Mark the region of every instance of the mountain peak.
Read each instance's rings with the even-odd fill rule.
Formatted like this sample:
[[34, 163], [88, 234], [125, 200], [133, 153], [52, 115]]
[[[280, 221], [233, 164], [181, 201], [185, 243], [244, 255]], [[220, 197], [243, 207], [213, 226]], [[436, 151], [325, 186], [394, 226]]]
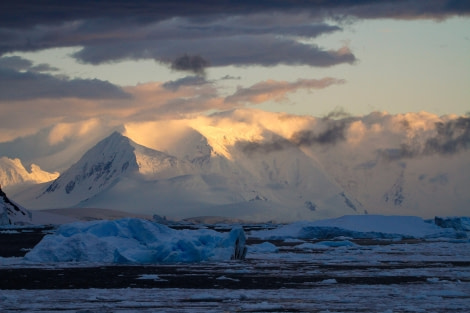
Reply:
[[117, 132], [113, 132], [112, 134], [96, 144], [94, 147], [87, 151], [79, 161], [73, 165], [51, 184], [48, 187], [40, 197], [46, 194], [55, 192], [60, 190], [66, 194], [75, 194], [78, 199], [81, 199], [80, 194], [91, 192], [93, 194], [107, 188], [117, 181], [119, 176], [126, 172], [138, 169], [134, 152], [134, 148], [131, 144], [130, 139]]
[[33, 184], [47, 182], [53, 180], [59, 176], [59, 172], [51, 173], [42, 170], [39, 166], [35, 164], [31, 164], [29, 169], [25, 167], [20, 159], [18, 158], [11, 159], [7, 157], [0, 157], [0, 184], [5, 187], [10, 186], [24, 184]]
[[114, 132], [99, 142], [84, 154], [80, 160], [63, 173], [42, 192], [35, 200], [35, 207], [44, 207], [55, 206], [70, 207], [89, 200], [117, 184], [126, 178], [145, 180], [152, 180], [172, 177], [191, 172], [191, 165], [168, 154], [139, 145], [127, 137], [118, 132]]

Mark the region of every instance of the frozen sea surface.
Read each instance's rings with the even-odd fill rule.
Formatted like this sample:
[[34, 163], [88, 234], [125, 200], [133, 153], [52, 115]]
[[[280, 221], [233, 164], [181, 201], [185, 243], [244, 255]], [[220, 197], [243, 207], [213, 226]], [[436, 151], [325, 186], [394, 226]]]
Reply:
[[300, 223], [263, 232], [247, 231], [247, 254], [245, 260], [211, 260], [193, 263], [123, 264], [84, 261], [66, 262], [35, 262], [19, 257], [0, 258], [0, 312], [186, 312], [378, 312], [382, 313], [415, 312], [470, 312], [470, 243], [467, 227], [441, 229], [413, 218], [394, 219], [395, 224], [403, 227], [405, 221], [415, 226], [405, 228], [406, 234], [397, 227], [378, 235], [377, 229], [386, 229], [376, 225], [372, 229], [366, 224], [354, 223], [349, 225], [350, 217], [317, 225]]
[[[0, 312], [237, 312], [459, 312], [470, 312], [470, 244], [467, 240], [437, 241], [390, 241], [332, 240], [328, 241], [300, 240], [270, 241], [277, 249], [267, 245], [260, 247], [258, 241], [253, 238], [247, 241], [255, 248], [244, 261], [207, 262], [191, 264], [172, 264], [139, 266], [123, 265], [116, 267], [105, 265], [73, 263], [63, 267], [58, 264], [37, 266], [4, 262], [0, 270], [2, 279], [6, 278], [6, 271], [17, 271], [17, 279], [29, 280], [29, 284], [23, 284], [23, 289], [0, 288]], [[84, 277], [85, 285], [79, 285], [73, 274]], [[95, 279], [86, 280], [86, 272]], [[66, 277], [66, 285], [59, 285], [64, 282], [60, 277]], [[37, 275], [41, 270], [47, 275]]]

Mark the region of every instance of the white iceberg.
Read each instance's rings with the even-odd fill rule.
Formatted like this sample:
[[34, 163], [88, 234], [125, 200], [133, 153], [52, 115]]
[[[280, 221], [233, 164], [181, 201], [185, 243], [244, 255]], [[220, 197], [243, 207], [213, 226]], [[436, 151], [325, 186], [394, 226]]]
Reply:
[[444, 228], [437, 225], [432, 222], [428, 222], [419, 217], [411, 216], [394, 216], [372, 215], [349, 215], [333, 219], [329, 219], [316, 221], [305, 221], [289, 224], [274, 230], [270, 230], [254, 232], [251, 234], [255, 237], [267, 239], [280, 239], [291, 238], [314, 239], [354, 238], [389, 239], [414, 238], [418, 239], [441, 238], [459, 238], [468, 236], [465, 233], [456, 231], [454, 228]]
[[110, 263], [160, 263], [214, 261], [236, 259], [243, 259], [246, 253], [245, 235], [242, 227], [235, 227], [228, 233], [220, 233], [209, 229], [191, 230], [175, 230], [163, 225], [140, 219], [127, 218], [113, 221], [77, 222], [63, 225], [53, 234], [45, 236], [25, 257], [26, 260], [34, 262], [87, 262]]

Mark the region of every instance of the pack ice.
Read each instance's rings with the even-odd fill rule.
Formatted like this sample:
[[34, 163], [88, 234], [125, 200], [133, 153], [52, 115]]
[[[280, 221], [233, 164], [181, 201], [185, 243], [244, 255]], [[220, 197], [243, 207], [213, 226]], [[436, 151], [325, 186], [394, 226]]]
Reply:
[[113, 221], [77, 222], [63, 225], [53, 234], [45, 236], [39, 244], [35, 246], [33, 250], [26, 254], [25, 259], [34, 262], [87, 262], [110, 263], [147, 263], [217, 261], [243, 258], [246, 253], [244, 232], [242, 227], [235, 227], [228, 233], [220, 233], [209, 229], [189, 230], [175, 230], [163, 225], [140, 219], [127, 218]]

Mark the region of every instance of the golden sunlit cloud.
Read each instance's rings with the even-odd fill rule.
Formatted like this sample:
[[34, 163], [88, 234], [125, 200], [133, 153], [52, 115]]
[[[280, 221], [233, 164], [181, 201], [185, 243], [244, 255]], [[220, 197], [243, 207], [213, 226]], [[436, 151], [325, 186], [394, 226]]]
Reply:
[[51, 130], [48, 137], [50, 145], [54, 145], [63, 141], [68, 138], [87, 135], [89, 133], [96, 130], [100, 127], [100, 120], [97, 118], [93, 118], [88, 120], [72, 123], [60, 123], [55, 125]]
[[228, 102], [241, 103], [257, 104], [271, 100], [278, 101], [284, 100], [287, 94], [295, 92], [300, 89], [312, 90], [313, 89], [322, 89], [334, 84], [341, 84], [346, 81], [333, 78], [324, 78], [319, 80], [315, 79], [300, 79], [294, 82], [269, 80], [259, 83], [247, 88], [240, 88], [232, 95], [224, 99]]

